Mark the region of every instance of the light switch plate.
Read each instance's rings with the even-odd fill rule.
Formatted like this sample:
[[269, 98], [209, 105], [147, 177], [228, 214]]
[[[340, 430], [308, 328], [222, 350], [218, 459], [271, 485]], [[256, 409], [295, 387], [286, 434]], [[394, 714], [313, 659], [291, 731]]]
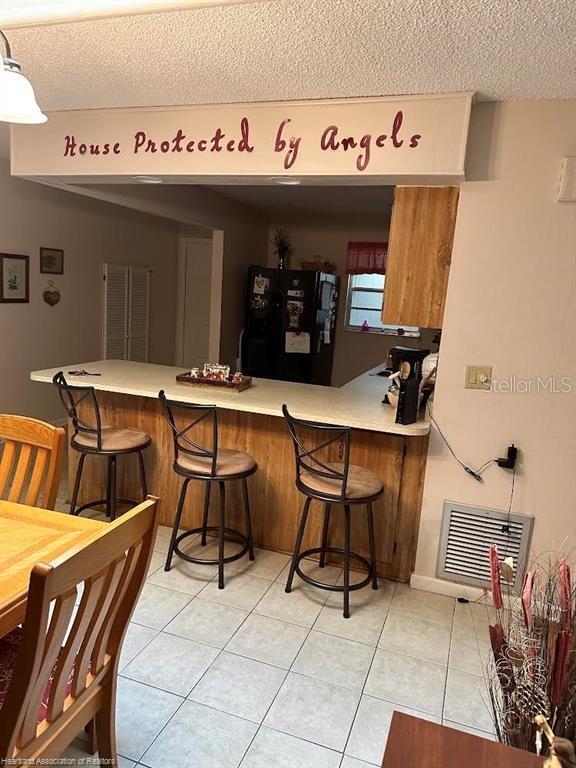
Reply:
[[490, 390], [492, 379], [492, 366], [467, 366], [466, 369], [465, 388], [471, 389]]

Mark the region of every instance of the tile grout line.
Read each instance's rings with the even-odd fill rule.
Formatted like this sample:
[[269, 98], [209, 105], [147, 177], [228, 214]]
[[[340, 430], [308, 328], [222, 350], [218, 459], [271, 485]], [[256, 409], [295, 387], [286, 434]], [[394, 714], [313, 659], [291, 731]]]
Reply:
[[[271, 582], [270, 585], [266, 591], [260, 598], [250, 611], [246, 615], [241, 623], [236, 629], [228, 640], [224, 647], [217, 650], [219, 651], [217, 655], [205, 671], [197, 681], [184, 699], [184, 700], [165, 725], [156, 736], [147, 748], [144, 754], [149, 750], [179, 710], [185, 701], [190, 701], [197, 703], [201, 706], [206, 706], [213, 710], [223, 714], [230, 714], [209, 705], [194, 701], [188, 698], [200, 682], [220, 657], [225, 650], [227, 644], [229, 643], [252, 614], [254, 609], [265, 596], [275, 582]], [[250, 723], [257, 725], [254, 735], [245, 751], [239, 761], [237, 766], [243, 761], [248, 750], [262, 727], [262, 723], [255, 723], [239, 716], [240, 715], [231, 715], [233, 716]], [[214, 580], [215, 576], [192, 598], [194, 599], [199, 598], [200, 594], [207, 585], [209, 583]], [[288, 673], [286, 670], [286, 674], [282, 683], [278, 690], [277, 695], [284, 682]], [[218, 602], [216, 601], [212, 601], [206, 600], [206, 602]], [[269, 708], [268, 709], [263, 719], [265, 718], [268, 712]], [[276, 695], [270, 705], [271, 706], [276, 697]], [[231, 608], [235, 606], [227, 606]], [[211, 648], [215, 646], [207, 646]], [[245, 659], [249, 657], [241, 657]], [[257, 576], [252, 578], [258, 578]], [[269, 580], [263, 579], [265, 581]], [[143, 755], [140, 759], [142, 759]]]
[[442, 725], [444, 718], [446, 703], [448, 684], [448, 679], [450, 667], [450, 659], [452, 648], [452, 644], [454, 629], [454, 624], [456, 599], [454, 599], [452, 610], [452, 618], [447, 662], [443, 696], [440, 719]]
[[[250, 748], [263, 727], [271, 727], [269, 726], [264, 726], [264, 722], [284, 685], [288, 676], [292, 670], [293, 665], [301, 651], [304, 645], [311, 633], [317, 618], [316, 618], [310, 627], [291, 663], [285, 674], [284, 678], [275, 695], [269, 705], [264, 716], [255, 733], [253, 738], [242, 756], [241, 760], [238, 764], [238, 768], [240, 768]], [[319, 614], [326, 603], [328, 599], [328, 597], [320, 609]], [[284, 731], [279, 731], [279, 729], [272, 729], [284, 734]], [[284, 567], [278, 576], [286, 569]], [[292, 734], [286, 734], [284, 735], [292, 736]], [[330, 590], [328, 596], [332, 593]], [[280, 584], [282, 582], [274, 582]], [[321, 747], [325, 745], [317, 745]]]
[[[297, 659], [301, 652], [303, 647], [313, 631], [321, 631], [317, 630], [313, 630], [323, 609], [327, 604], [329, 600], [332, 595], [338, 595], [342, 593], [332, 590], [328, 590], [328, 596], [326, 600], [321, 607], [319, 613], [310, 627], [307, 634], [302, 643], [290, 666], [288, 670], [284, 681], [270, 705], [259, 729], [257, 734], [264, 725], [264, 722], [286, 679], [290, 673], [300, 675], [309, 679], [318, 680], [318, 679], [311, 676], [305, 675], [292, 669]], [[344, 758], [345, 753], [344, 751], [348, 741], [349, 737], [356, 715], [358, 707], [357, 708], [355, 712], [343, 750], [341, 752], [325, 745], [314, 742], [309, 742], [323, 747], [327, 749], [331, 749], [335, 752], [342, 755], [341, 762]], [[372, 660], [370, 664], [366, 678], [367, 679], [368, 675], [377, 647], [374, 648], [374, 652], [372, 656]], [[333, 637], [339, 637], [339, 636], [328, 633], [321, 633]], [[359, 707], [361, 699], [362, 693], [360, 693], [358, 704]], [[284, 734], [285, 732], [278, 729], [272, 729]], [[352, 690], [342, 686], [336, 686], [339, 687], [344, 688], [347, 690]], [[347, 640], [347, 638], [339, 638], [342, 639]], [[329, 683], [332, 685], [337, 685], [333, 683]], [[293, 735], [291, 734], [287, 734], [288, 736]], [[298, 738], [303, 738], [301, 737], [295, 737]], [[307, 739], [303, 739], [307, 741]]]
[[[182, 700], [180, 704], [171, 716], [146, 748], [142, 754], [136, 762], [140, 763], [145, 755], [150, 749], [160, 736], [168, 725], [173, 719], [186, 701], [188, 700], [186, 695]], [[191, 604], [195, 598], [199, 595], [207, 585], [209, 583], [215, 578], [216, 574], [199, 590], [199, 592], [195, 594], [197, 595], [191, 596], [191, 600], [176, 613], [166, 624], [161, 630], [160, 628], [160, 633], [164, 630], [167, 625], [179, 615], [187, 606]], [[157, 688], [146, 683], [142, 683], [141, 681], [133, 680], [129, 678], [124, 675], [118, 675], [124, 677], [126, 679], [130, 679], [134, 682], [137, 682], [143, 685], [160, 690], [164, 692], [170, 693], [172, 695], [178, 695], [169, 691], [165, 691], [165, 689]], [[206, 670], [202, 676], [192, 688], [189, 692], [188, 695], [191, 693], [195, 686], [199, 681], [203, 677], [207, 670]], [[220, 656], [221, 650], [220, 651], [212, 663]], [[209, 669], [212, 664], [207, 668]], [[170, 591], [176, 591], [175, 589]], [[146, 582], [148, 581], [148, 576]]]
[[[162, 630], [159, 631], [153, 630], [156, 631], [156, 635], [148, 641], [142, 649], [129, 661], [121, 668], [123, 669], [118, 669], [118, 675], [121, 675], [123, 670], [133, 662], [156, 638], [160, 634]], [[133, 622], [129, 622], [127, 632], [129, 629], [129, 625]], [[153, 628], [146, 627], [146, 629], [151, 629]], [[136, 625], [139, 626], [145, 626], [143, 625]]]
[[[174, 712], [156, 735], [137, 760], [134, 761], [138, 764], [141, 762], [147, 752], [172, 720], [177, 713], [184, 704], [187, 699], [180, 697], [178, 698], [182, 698], [181, 702]], [[127, 759], [132, 760], [132, 758], [125, 755], [121, 755], [121, 753], [117, 753], [121, 756]], [[154, 688], [153, 686], [149, 686], [143, 683], [139, 683], [148, 687]], [[171, 695], [175, 696], [177, 695], [172, 693]], [[158, 690], [164, 690], [162, 689], [155, 689]], [[134, 682], [139, 682], [137, 681], [131, 681]]]
[[[240, 759], [239, 765], [245, 760], [246, 755], [260, 731], [264, 728], [269, 728], [280, 733], [284, 733], [293, 738], [297, 738], [312, 744], [318, 743], [300, 736], [296, 737], [292, 734], [290, 734], [268, 725], [263, 724], [286, 681], [289, 674], [293, 674], [317, 681], [321, 679], [294, 670], [294, 666], [305, 644], [313, 631], [326, 636], [336, 638], [348, 642], [357, 642], [364, 646], [373, 648], [371, 659], [358, 700], [358, 705], [352, 719], [344, 747], [342, 752], [324, 744], [317, 744], [322, 748], [327, 749], [337, 754], [340, 754], [343, 760], [353, 727], [357, 717], [359, 707], [364, 694], [366, 685], [378, 648], [378, 644], [382, 635], [383, 627], [380, 631], [379, 638], [374, 646], [365, 642], [345, 637], [320, 629], [315, 629], [322, 611], [329, 601], [332, 595], [340, 595], [341, 593], [330, 590], [326, 590], [328, 596], [320, 606], [318, 613], [310, 627], [304, 627], [300, 624], [294, 624], [288, 621], [264, 614], [255, 613], [258, 606], [265, 598], [274, 584], [282, 585], [282, 582], [278, 581], [284, 567], [274, 580], [241, 572], [233, 573], [236, 576], [250, 576], [269, 583], [268, 587], [255, 604], [246, 614], [222, 648], [216, 647], [207, 643], [171, 633], [166, 631], [167, 626], [190, 605], [197, 599], [207, 602], [211, 602], [235, 610], [244, 610], [228, 603], [223, 603], [201, 595], [209, 584], [214, 581], [216, 574], [213, 575], [200, 589], [195, 595], [190, 595], [190, 600], [159, 630], [155, 627], [149, 629], [157, 631], [156, 637], [162, 632], [166, 635], [177, 637], [187, 640], [191, 640], [200, 644], [214, 649], [218, 651], [216, 656], [185, 697], [179, 697], [183, 699], [176, 710], [147, 747], [144, 754], [149, 750], [178, 712], [185, 701], [195, 701], [189, 697], [205, 676], [216, 663], [223, 653], [227, 653], [259, 663], [267, 664], [275, 668], [283, 670], [284, 674], [283, 680], [271, 701], [261, 721], [255, 722], [236, 714], [224, 712], [225, 711], [201, 702], [194, 702], [199, 704], [222, 714], [227, 714], [256, 726], [256, 730], [249, 744]], [[297, 651], [288, 669], [257, 659], [253, 659], [249, 656], [244, 655], [227, 649], [228, 646], [247, 621], [250, 616], [256, 616], [266, 618], [303, 629], [307, 630], [306, 635], [300, 643]], [[389, 616], [396, 591], [396, 585], [394, 585], [394, 592], [391, 598], [390, 603], [386, 611], [383, 626], [384, 627]], [[135, 681], [148, 687], [178, 696], [172, 692], [140, 681]], [[140, 652], [136, 655], [132, 661], [141, 653], [142, 653], [155, 638], [152, 638]], [[355, 690], [342, 685], [334, 683], [329, 684], [348, 690]], [[452, 613], [451, 638], [453, 633], [454, 625], [454, 607]], [[182, 594], [188, 594], [173, 590], [169, 587], [164, 586], [163, 588]], [[163, 566], [159, 566], [150, 576], [157, 572]], [[445, 684], [444, 699], [446, 694], [446, 682]], [[451, 644], [448, 649], [450, 655]], [[128, 679], [125, 675], [120, 675]], [[142, 760], [143, 754], [139, 760]]]
[[[267, 727], [277, 731], [281, 733], [286, 733], [270, 726], [264, 726], [263, 722], [275, 700], [284, 682], [290, 671], [291, 671], [295, 674], [301, 675], [299, 672], [294, 672], [292, 668], [303, 646], [313, 630], [316, 623], [317, 619], [316, 619], [313, 625], [309, 628], [307, 633], [305, 637], [300, 645], [299, 649], [295, 656], [293, 661], [288, 670], [282, 668], [285, 672], [284, 680], [277, 693], [272, 700], [265, 715], [264, 716], [261, 723], [255, 723], [255, 722], [242, 717], [239, 715], [235, 715], [232, 713], [225, 713], [224, 711], [212, 706], [208, 704], [202, 704], [202, 706], [206, 706], [211, 709], [224, 714], [229, 714], [240, 719], [253, 724], [257, 725], [257, 729], [255, 733], [253, 738], [248, 746], [241, 759], [244, 760], [246, 754], [251, 745], [259, 732], [263, 727]], [[180, 705], [169, 720], [165, 725], [159, 732], [150, 744], [146, 748], [145, 752], [149, 750], [163, 731], [164, 729], [176, 714], [184, 702], [185, 701], [191, 701], [188, 697], [206, 673], [212, 666], [226, 649], [226, 645], [224, 648], [218, 648], [219, 653], [218, 654], [204, 674], [199, 679], [188, 694], [183, 700]], [[254, 614], [252, 609], [246, 616], [241, 623], [233, 633], [227, 642], [228, 644], [244, 624], [247, 620], [250, 615], [261, 615], [259, 614]], [[147, 683], [141, 683], [140, 681], [136, 681], [143, 685], [177, 696], [182, 697], [170, 691], [150, 685]], [[338, 754], [341, 754], [343, 760], [344, 754], [339, 752], [339, 751], [325, 745], [319, 743], [318, 747], [319, 746], [323, 748], [328, 749]], [[325, 634], [332, 637], [338, 637], [329, 633], [325, 633], [318, 630], [319, 634]], [[373, 659], [378, 648], [377, 644], [376, 646], [369, 646], [374, 648]], [[304, 677], [308, 677], [308, 679], [319, 679], [306, 675], [302, 675]], [[366, 678], [364, 685], [365, 685], [370, 669], [372, 662], [367, 673]], [[302, 737], [296, 737], [308, 742], [309, 740]], [[158, 630], [156, 637], [160, 634], [163, 630]], [[244, 657], [240, 654], [234, 654], [245, 658], [250, 659], [250, 657]], [[120, 675], [128, 679], [132, 679], [125, 676], [125, 675]], [[308, 743], [316, 744], [316, 742], [311, 741]], [[270, 665], [276, 668], [280, 668], [275, 665]], [[330, 594], [340, 594], [330, 592], [329, 596], [330, 598]], [[356, 715], [355, 715], [352, 722], [354, 722]], [[229, 651], [225, 651], [228, 653], [234, 653]], [[193, 596], [192, 600], [197, 598]], [[321, 611], [324, 606], [322, 606], [320, 610]], [[207, 646], [213, 648], [215, 646]], [[265, 664], [268, 662], [260, 662]], [[340, 638], [345, 640], [347, 638]], [[186, 604], [190, 606], [190, 603]], [[346, 686], [340, 686], [344, 688]], [[290, 736], [292, 734], [286, 734]], [[263, 599], [263, 595], [261, 599]], [[388, 615], [388, 611], [386, 615]]]
[[357, 705], [347, 736], [343, 750], [343, 756], [342, 761], [343, 761], [350, 738], [358, 713], [367, 682], [375, 659], [382, 633], [386, 624], [396, 591], [397, 584], [394, 589], [383, 624], [378, 637], [367, 672]]

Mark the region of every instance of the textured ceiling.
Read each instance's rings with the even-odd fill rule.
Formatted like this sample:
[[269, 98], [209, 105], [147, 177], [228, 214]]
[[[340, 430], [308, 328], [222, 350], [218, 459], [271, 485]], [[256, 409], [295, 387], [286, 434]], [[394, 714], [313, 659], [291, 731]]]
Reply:
[[366, 96], [474, 90], [491, 99], [576, 97], [576, 16], [572, 0], [327, 0], [279, 0], [268, 2], [80, 22], [10, 31], [14, 52], [34, 82], [44, 109], [58, 109]]
[[572, 0], [293, 0], [262, 2], [9, 30], [14, 53], [35, 86], [40, 104], [46, 110], [325, 98], [476, 90], [483, 99], [576, 98], [576, 14]]

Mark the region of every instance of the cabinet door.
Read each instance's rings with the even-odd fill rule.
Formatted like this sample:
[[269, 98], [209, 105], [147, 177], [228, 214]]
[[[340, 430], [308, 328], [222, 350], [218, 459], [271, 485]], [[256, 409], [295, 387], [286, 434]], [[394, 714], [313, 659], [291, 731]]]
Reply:
[[382, 322], [386, 324], [410, 325], [431, 328], [441, 328], [449, 273], [459, 192], [459, 187], [396, 187], [389, 238]]

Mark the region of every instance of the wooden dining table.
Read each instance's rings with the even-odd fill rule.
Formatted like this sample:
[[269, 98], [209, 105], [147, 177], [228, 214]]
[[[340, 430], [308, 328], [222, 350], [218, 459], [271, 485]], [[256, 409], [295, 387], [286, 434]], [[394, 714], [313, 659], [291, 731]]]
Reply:
[[544, 759], [531, 753], [509, 747], [491, 740], [399, 712], [394, 711], [382, 765], [382, 768], [461, 768], [467, 765], [476, 768], [543, 768]]
[[33, 567], [39, 562], [48, 563], [60, 555], [73, 551], [87, 542], [106, 527], [106, 523], [48, 510], [0, 500], [0, 637], [8, 633], [22, 622], [25, 616], [29, 578]]

